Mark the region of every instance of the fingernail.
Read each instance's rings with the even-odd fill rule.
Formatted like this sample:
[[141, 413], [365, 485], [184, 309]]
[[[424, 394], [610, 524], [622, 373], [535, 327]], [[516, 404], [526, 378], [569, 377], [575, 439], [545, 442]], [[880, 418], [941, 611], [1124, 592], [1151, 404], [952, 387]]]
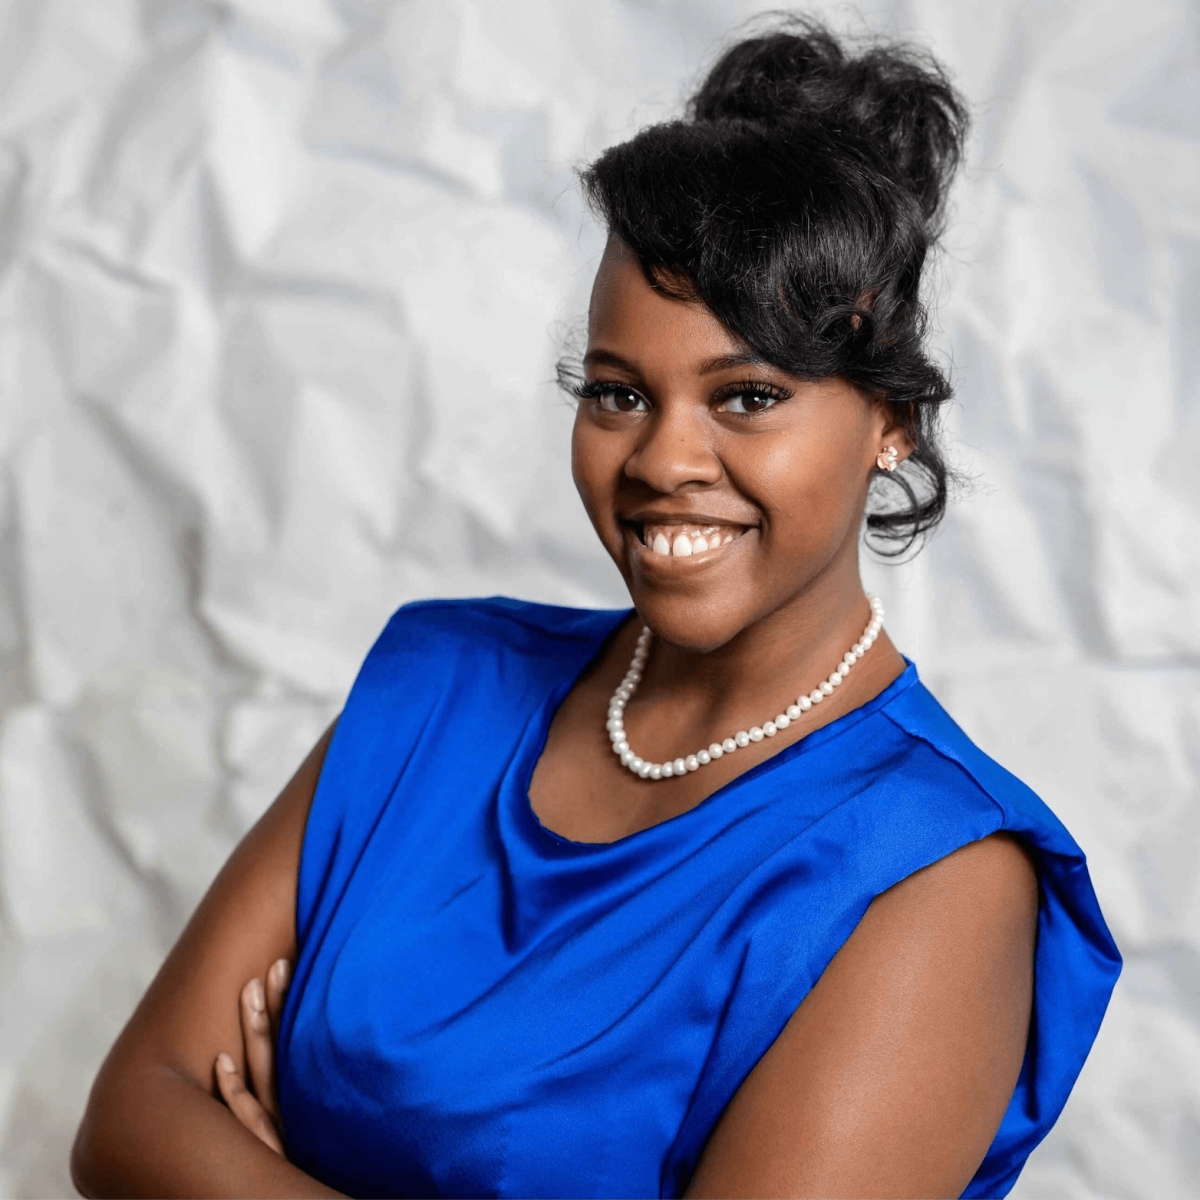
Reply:
[[251, 981], [249, 989], [249, 998], [252, 1009], [256, 1012], [261, 1012], [265, 1007], [265, 996], [262, 981], [256, 978]]
[[286, 959], [280, 959], [274, 965], [272, 969], [276, 986], [281, 989], [287, 985], [290, 974], [290, 962]]
[[221, 1052], [218, 1056], [218, 1064], [221, 1070], [227, 1073], [231, 1073], [235, 1070], [232, 1058], [225, 1052]]

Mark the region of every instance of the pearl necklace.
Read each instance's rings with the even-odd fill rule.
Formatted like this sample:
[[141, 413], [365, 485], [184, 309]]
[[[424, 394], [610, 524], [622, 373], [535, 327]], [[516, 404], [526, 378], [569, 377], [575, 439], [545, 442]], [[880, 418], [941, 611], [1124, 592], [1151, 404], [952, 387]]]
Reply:
[[872, 616], [861, 637], [847, 652], [834, 672], [809, 693], [801, 696], [782, 713], [758, 726], [737, 733], [693, 754], [663, 763], [652, 763], [639, 757], [630, 747], [624, 727], [624, 710], [642, 677], [652, 635], [650, 627], [643, 627], [629, 668], [610, 700], [606, 725], [614, 751], [619, 757], [621, 764], [642, 778], [657, 780], [685, 774], [735, 751], [774, 736], [828, 696], [840, 685], [853, 666], [870, 649], [883, 625], [883, 603], [876, 597], [868, 595]]

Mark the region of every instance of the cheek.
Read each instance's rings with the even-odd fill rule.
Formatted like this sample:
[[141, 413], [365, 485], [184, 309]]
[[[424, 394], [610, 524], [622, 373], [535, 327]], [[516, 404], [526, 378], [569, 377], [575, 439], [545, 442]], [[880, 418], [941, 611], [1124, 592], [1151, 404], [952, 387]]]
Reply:
[[737, 484], [763, 511], [771, 540], [778, 545], [814, 549], [843, 540], [849, 526], [857, 526], [866, 491], [866, 482], [859, 465], [860, 447], [844, 436], [780, 438], [751, 449], [737, 474]]
[[576, 487], [586, 509], [594, 522], [609, 506], [623, 467], [623, 459], [620, 446], [613, 444], [619, 440], [606, 435], [582, 414], [577, 412], [572, 434], [571, 453], [572, 472]]

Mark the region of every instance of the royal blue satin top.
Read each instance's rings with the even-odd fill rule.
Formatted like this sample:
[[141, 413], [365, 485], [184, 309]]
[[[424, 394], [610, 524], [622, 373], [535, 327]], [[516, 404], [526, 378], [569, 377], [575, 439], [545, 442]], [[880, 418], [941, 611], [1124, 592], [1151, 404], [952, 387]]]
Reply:
[[289, 1159], [352, 1196], [680, 1196], [718, 1117], [879, 893], [965, 844], [1003, 829], [1025, 840], [1041, 878], [1033, 1017], [1024, 1068], [999, 1131], [966, 1196], [1002, 1196], [1058, 1115], [1092, 1044], [1120, 967], [1077, 844], [1038, 797], [974, 746], [919, 681], [913, 665], [873, 700], [787, 747], [683, 814], [610, 844], [573, 843], [544, 828], [531, 808], [527, 788], [557, 706], [627, 614], [496, 600], [411, 604], [396, 613], [365, 661], [331, 741], [306, 827], [297, 896], [298, 959], [278, 1038], [278, 1085]]

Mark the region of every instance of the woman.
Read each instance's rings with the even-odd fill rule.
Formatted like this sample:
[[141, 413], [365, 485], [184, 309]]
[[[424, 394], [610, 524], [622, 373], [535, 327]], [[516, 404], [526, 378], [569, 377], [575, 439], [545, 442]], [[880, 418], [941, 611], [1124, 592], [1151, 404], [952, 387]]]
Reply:
[[694, 97], [687, 120], [651, 128], [603, 155], [583, 181], [610, 234], [592, 296], [574, 434], [573, 471], [588, 514], [630, 588], [633, 612], [578, 612], [506, 600], [424, 603], [399, 610], [368, 657], [341, 716], [222, 871], [102, 1068], [75, 1147], [74, 1176], [86, 1194], [386, 1195], [1002, 1195], [1058, 1114], [1093, 1040], [1120, 965], [1076, 845], [1041, 801], [968, 742], [892, 645], [858, 575], [860, 530], [901, 550], [938, 522], [947, 494], [936, 419], [950, 387], [924, 351], [920, 281], [964, 135], [964, 109], [936, 65], [894, 47], [852, 57], [820, 26], [798, 23], [731, 47]]

